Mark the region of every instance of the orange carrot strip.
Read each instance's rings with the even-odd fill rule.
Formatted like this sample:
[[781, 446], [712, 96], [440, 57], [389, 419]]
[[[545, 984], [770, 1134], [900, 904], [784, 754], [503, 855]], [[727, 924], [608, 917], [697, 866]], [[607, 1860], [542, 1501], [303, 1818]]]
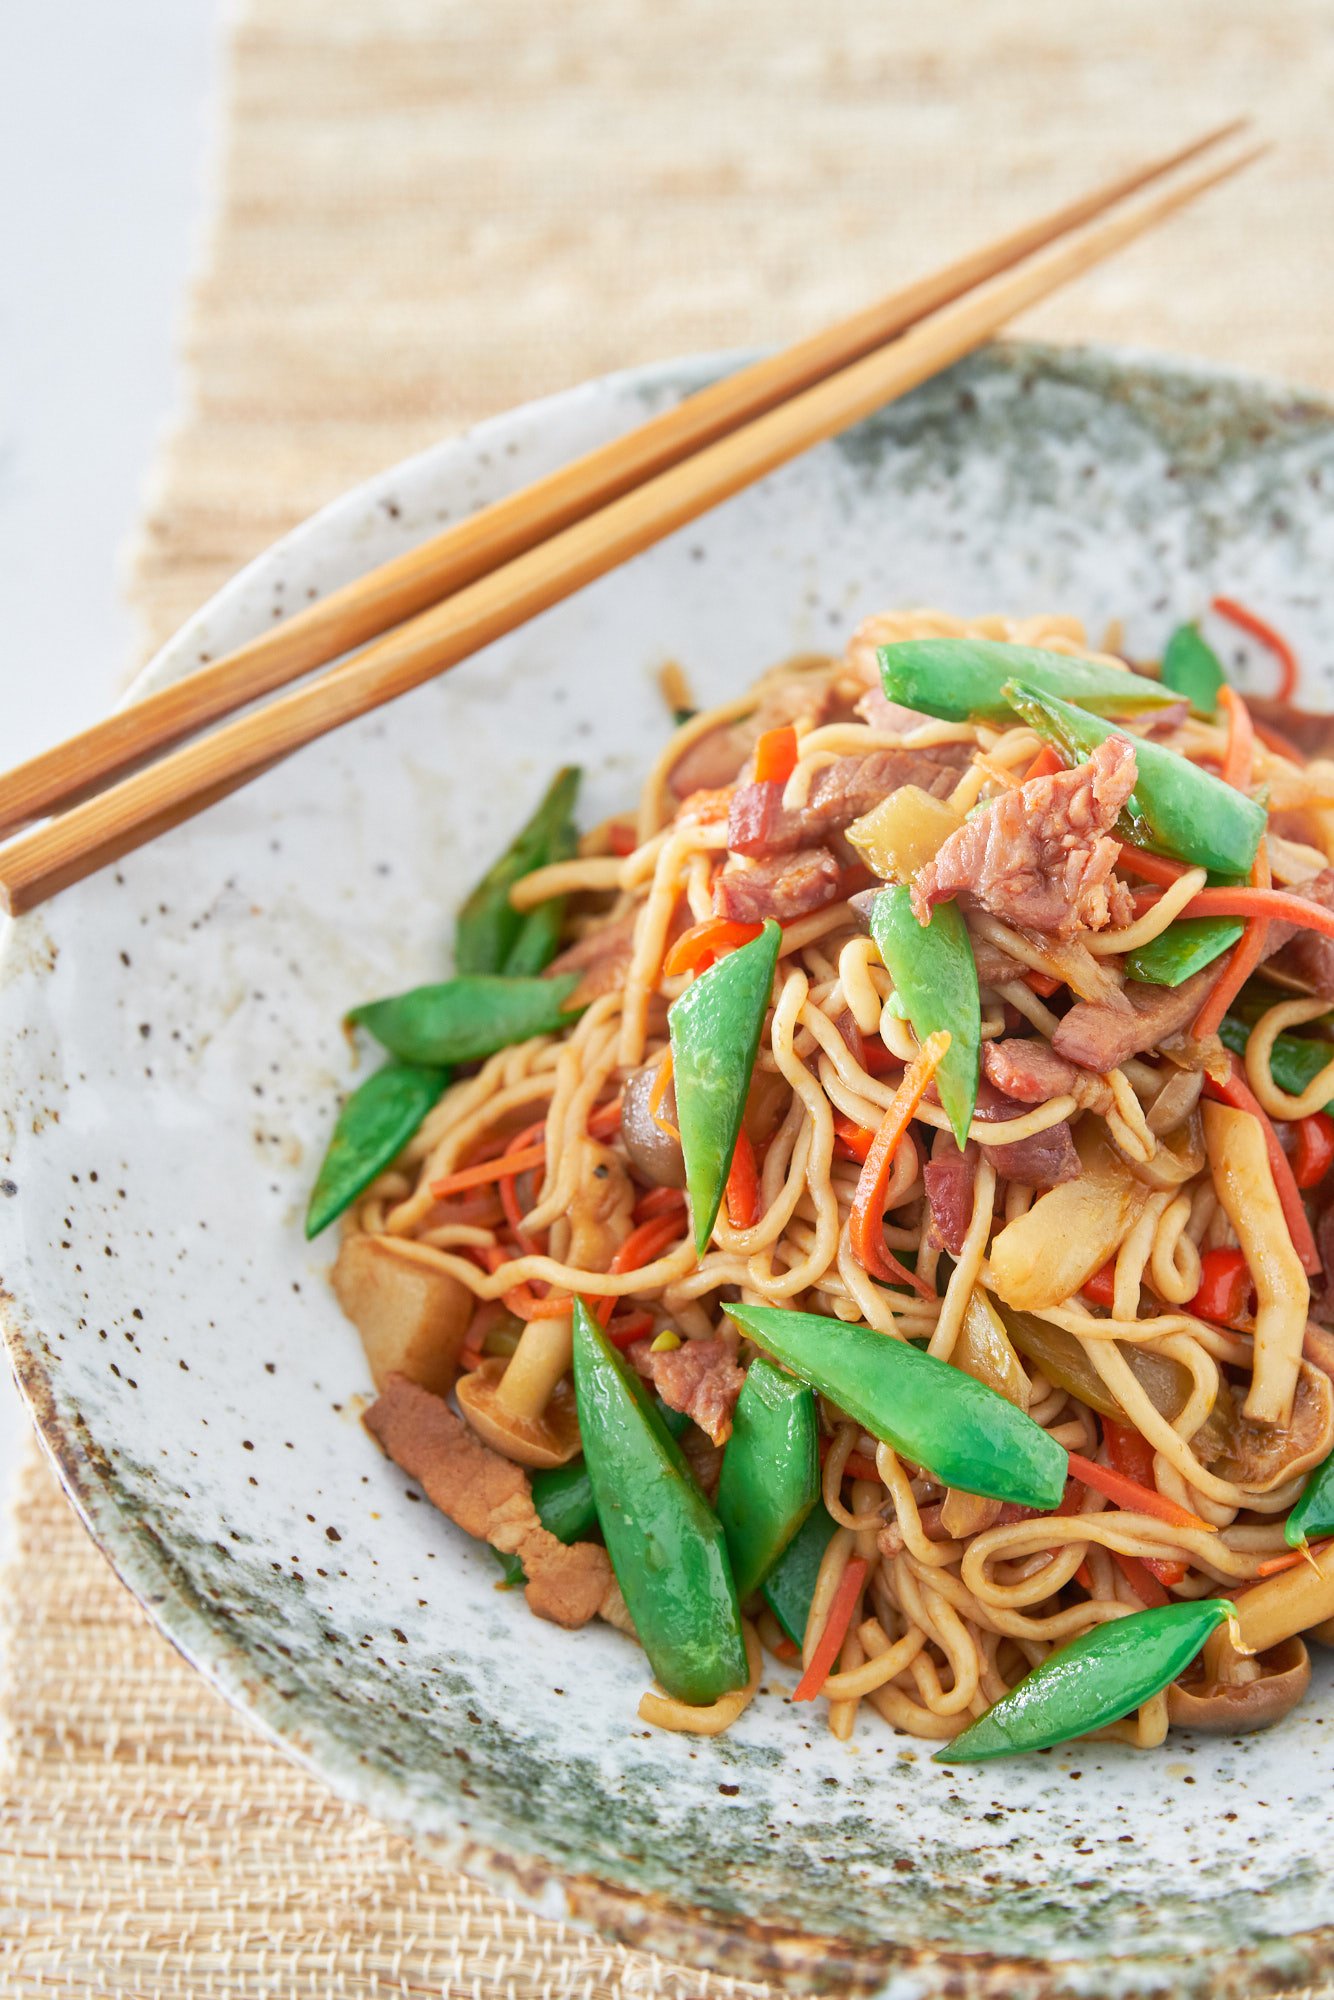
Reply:
[[670, 1046], [663, 1052], [648, 1102], [649, 1114], [653, 1121], [666, 1136], [678, 1141], [680, 1137], [678, 1128], [660, 1115], [660, 1108], [673, 1075], [673, 1057]]
[[1242, 697], [1230, 686], [1225, 685], [1219, 688], [1218, 699], [1227, 712], [1227, 730], [1226, 745], [1221, 771], [1222, 781], [1237, 789], [1246, 790], [1251, 780], [1254, 755], [1254, 733], [1249, 712]]
[[754, 1149], [744, 1127], [738, 1134], [725, 1192], [729, 1224], [735, 1229], [749, 1229], [759, 1220], [761, 1193]]
[[613, 1135], [620, 1127], [622, 1115], [622, 1100], [618, 1097], [597, 1107], [590, 1113], [586, 1121], [586, 1129], [590, 1136], [598, 1138], [607, 1138]]
[[1207, 887], [1200, 890], [1185, 907], [1181, 914], [1187, 916], [1218, 915], [1251, 918], [1262, 915], [1275, 920], [1289, 922], [1334, 939], [1334, 913], [1286, 890], [1240, 885], [1231, 887]]
[[950, 1044], [949, 1033], [940, 1029], [929, 1036], [907, 1069], [875, 1136], [862, 1168], [850, 1213], [849, 1233], [852, 1250], [869, 1276], [910, 1285], [924, 1297], [933, 1296], [925, 1282], [895, 1259], [883, 1239], [883, 1217], [895, 1155], [919, 1104]]
[[1290, 701], [1295, 694], [1299, 679], [1299, 666], [1291, 645], [1270, 625], [1247, 607], [1227, 596], [1217, 596], [1211, 601], [1214, 611], [1258, 639], [1272, 651], [1279, 661], [1280, 673], [1278, 695], [1281, 700]]
[[759, 936], [763, 926], [719, 917], [711, 917], [685, 931], [671, 947], [666, 956], [663, 969], [668, 977], [677, 977], [685, 973], [699, 973], [723, 951], [737, 948]]
[[1023, 782], [1054, 775], [1066, 768], [1064, 761], [1051, 745], [1045, 745], [1037, 754], [1024, 774]]
[[1189, 871], [1187, 864], [1155, 854], [1129, 843], [1121, 843], [1119, 865], [1144, 879], [1164, 887], [1170, 886]]
[[1177, 1527], [1213, 1531], [1211, 1525], [1151, 1488], [1143, 1486], [1114, 1469], [1094, 1462], [1072, 1451], [1069, 1455], [1069, 1468], [1073, 1477], [1127, 1511], [1149, 1514]]
[[[1269, 930], [1269, 919], [1258, 915], [1249, 921], [1240, 939], [1230, 953], [1223, 971], [1198, 1012], [1192, 1027], [1192, 1036], [1199, 1041], [1217, 1032], [1232, 1002], [1264, 958]], [[1260, 890], [1271, 889], [1271, 877], [1267, 838], [1261, 838], [1251, 872], [1251, 885]], [[1232, 692], [1223, 688], [1219, 696]]]
[[504, 1179], [543, 1165], [545, 1161], [545, 1145], [538, 1144], [516, 1154], [506, 1154], [457, 1171], [431, 1183], [432, 1197], [443, 1199], [457, 1192], [492, 1181]]
[[1316, 1558], [1331, 1545], [1329, 1539], [1289, 1551], [1263, 1562], [1257, 1569], [1257, 1577], [1262, 1578], [1282, 1573], [1311, 1558]]
[[684, 1214], [676, 1213], [652, 1218], [633, 1229], [610, 1260], [609, 1271], [613, 1274], [623, 1274], [651, 1263], [683, 1233]]
[[806, 1702], [816, 1697], [832, 1669], [850, 1624], [868, 1569], [866, 1559], [854, 1557], [849, 1562], [841, 1578], [833, 1599], [826, 1622], [809, 1664], [794, 1690], [793, 1701]]
[[1138, 1559], [1113, 1550], [1111, 1554], [1115, 1563], [1142, 1604], [1148, 1608], [1160, 1608], [1170, 1601], [1167, 1593], [1153, 1576], [1145, 1563]]
[[795, 727], [787, 725], [763, 733], [758, 739], [754, 754], [754, 773], [756, 783], [769, 781], [785, 784], [795, 767], [798, 753], [798, 744]]
[[637, 1224], [666, 1214], [685, 1215], [686, 1199], [682, 1190], [669, 1187], [656, 1187], [641, 1197], [636, 1203], [633, 1210], [633, 1221]]

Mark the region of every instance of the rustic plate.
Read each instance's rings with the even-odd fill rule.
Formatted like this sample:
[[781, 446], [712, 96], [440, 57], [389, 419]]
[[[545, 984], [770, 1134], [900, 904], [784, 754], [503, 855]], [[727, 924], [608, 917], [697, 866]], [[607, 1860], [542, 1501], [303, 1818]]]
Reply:
[[[1275, 1733], [1233, 1741], [1173, 1737], [1159, 1755], [1082, 1744], [1024, 1762], [952, 1771], [870, 1718], [847, 1750], [771, 1690], [720, 1743], [653, 1734], [635, 1720], [643, 1659], [610, 1629], [571, 1635], [535, 1624], [480, 1551], [422, 1502], [358, 1427], [364, 1364], [325, 1284], [328, 1245], [304, 1246], [299, 1215], [349, 1061], [338, 1018], [351, 1002], [443, 971], [453, 906], [562, 757], [586, 763], [590, 814], [628, 802], [665, 726], [653, 670], [675, 655], [706, 698], [729, 696], [785, 652], [838, 646], [864, 613], [895, 604], [1078, 611], [1094, 630], [1123, 615], [1130, 649], [1150, 650], [1220, 587], [1265, 607], [1297, 642], [1314, 704], [1333, 673], [1334, 412], [1288, 390], [1152, 358], [1019, 347], [992, 350], [739, 498], [436, 685], [308, 752], [196, 822], [11, 928], [0, 983], [5, 1142], [0, 1239], [10, 1351], [50, 1451], [98, 1543], [175, 1643], [276, 1742], [440, 1858], [633, 1941], [728, 1971], [891, 1994], [1256, 1993], [1313, 1977], [1333, 1948], [1334, 1889], [1324, 1862], [1334, 1758], [1326, 1669], [1304, 1708]], [[255, 563], [180, 633], [142, 678], [159, 686], [363, 569], [670, 402], [723, 365], [698, 359], [595, 382], [440, 446], [341, 500]]]

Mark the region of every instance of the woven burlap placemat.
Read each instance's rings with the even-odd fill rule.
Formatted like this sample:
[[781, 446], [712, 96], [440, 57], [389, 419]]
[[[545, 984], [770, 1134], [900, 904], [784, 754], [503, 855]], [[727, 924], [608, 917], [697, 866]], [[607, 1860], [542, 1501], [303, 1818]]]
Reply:
[[[1034, 333], [1159, 344], [1334, 387], [1334, 354], [1326, 344], [1334, 153], [1328, 118], [1334, 59], [1327, 1], [1129, 0], [1096, 11], [1059, 0], [975, 0], [951, 10], [904, 0], [483, 0], [253, 0], [230, 33], [221, 197], [187, 322], [184, 410], [159, 459], [132, 576], [146, 652], [247, 558], [350, 483], [480, 416], [603, 370], [659, 355], [795, 335], [1126, 161], [1239, 109], [1259, 108], [1282, 148], [1265, 167], [1032, 318]], [[663, 1994], [690, 2000], [766, 1992], [600, 1944], [435, 1869], [258, 1740], [173, 1652], [111, 1575], [34, 1454], [20, 1481], [18, 1556], [0, 1585], [6, 1654], [0, 1780], [0, 1987], [7, 1995], [234, 1996], [477, 1995], [489, 2000]]]

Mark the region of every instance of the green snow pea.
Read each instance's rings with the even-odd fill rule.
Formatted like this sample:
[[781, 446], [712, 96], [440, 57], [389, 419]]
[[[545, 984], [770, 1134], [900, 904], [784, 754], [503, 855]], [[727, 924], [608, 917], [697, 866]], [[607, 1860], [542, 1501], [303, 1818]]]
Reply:
[[697, 1253], [702, 1255], [708, 1244], [729, 1176], [773, 982], [781, 940], [779, 924], [768, 919], [759, 937], [725, 956], [692, 982], [670, 1008], [668, 1019], [675, 1098]]
[[1127, 976], [1136, 981], [1174, 988], [1212, 962], [1240, 938], [1245, 927], [1241, 920], [1217, 917], [1177, 919], [1147, 944], [1127, 954], [1125, 964]]
[[985, 719], [1004, 723], [1009, 720], [1009, 704], [1003, 691], [1006, 683], [1018, 678], [1042, 692], [1064, 696], [1101, 715], [1139, 713], [1170, 704], [1177, 697], [1158, 682], [1130, 672], [1050, 651], [983, 639], [941, 638], [898, 642], [878, 648], [882, 686], [888, 699], [951, 722]]
[[802, 1527], [781, 1555], [762, 1586], [762, 1595], [789, 1639], [800, 1648], [802, 1644], [820, 1566], [829, 1542], [836, 1530], [836, 1524], [821, 1501], [817, 1501]]
[[581, 774], [577, 767], [566, 767], [558, 772], [534, 813], [466, 899], [457, 919], [455, 961], [458, 974], [539, 974], [555, 953], [565, 901], [557, 897], [523, 914], [511, 908], [508, 892], [519, 879], [539, 868], [571, 857], [576, 843], [572, 814]]
[[563, 1007], [579, 982], [577, 973], [557, 978], [467, 975], [442, 983], [422, 986], [392, 997], [358, 1006], [347, 1017], [350, 1022], [362, 1026], [404, 1063], [454, 1065], [482, 1059], [507, 1046], [540, 1034], [554, 1034], [569, 1026], [573, 1018]]
[[[1334, 1057], [1334, 1043], [1282, 1032], [1274, 1039], [1271, 1054], [1271, 1075], [1277, 1087], [1293, 1096], [1298, 1096]], [[1219, 1032], [1224, 1045], [1238, 1055], [1244, 1055], [1251, 1028], [1233, 1012], [1224, 1017]], [[1334, 1115], [1334, 1098], [1324, 1108]]]
[[739, 1599], [744, 1603], [761, 1583], [804, 1522], [819, 1495], [818, 1417], [811, 1389], [759, 1358], [750, 1364], [734, 1413], [732, 1434], [724, 1451], [715, 1507], [726, 1538]]
[[729, 1303], [724, 1309], [752, 1340], [848, 1413], [872, 1435], [887, 1442], [942, 1483], [971, 1493], [1046, 1510], [1055, 1509], [1064, 1494], [1068, 1464], [1066, 1451], [1024, 1413], [991, 1388], [923, 1351], [865, 1325], [778, 1308]]
[[1178, 1676], [1194, 1658], [1212, 1631], [1236, 1612], [1226, 1599], [1206, 1599], [1195, 1602], [1177, 1602], [1098, 1625], [1053, 1653], [955, 1739], [935, 1753], [934, 1762], [965, 1763], [1049, 1747], [1120, 1720]]
[[342, 1213], [402, 1149], [441, 1094], [449, 1080], [448, 1068], [390, 1062], [367, 1078], [344, 1102], [310, 1196], [305, 1223], [306, 1238], [313, 1238]]
[[1225, 676], [1216, 654], [1203, 638], [1195, 624], [1187, 623], [1176, 628], [1169, 640], [1161, 665], [1162, 686], [1185, 698], [1196, 713], [1212, 718], [1217, 712], [1219, 690], [1225, 683]]
[[[532, 1497], [542, 1525], [565, 1544], [590, 1538], [597, 1526], [597, 1514], [591, 1481], [585, 1461], [581, 1456], [564, 1465], [534, 1472], [531, 1476]], [[639, 1400], [648, 1401], [671, 1436], [677, 1439], [690, 1422], [687, 1416], [670, 1408], [659, 1399], [648, 1399], [646, 1390]], [[642, 1389], [643, 1385], [635, 1377], [631, 1382], [632, 1388]]]
[[[1138, 768], [1137, 781], [1118, 828], [1121, 839], [1234, 878], [1247, 878], [1268, 820], [1264, 806], [1171, 750], [1136, 736], [1132, 741]], [[1099, 744], [1118, 733], [1113, 724], [1018, 680], [1007, 683], [1006, 694], [1012, 706], [1043, 738], [1083, 762]]]
[[954, 902], [939, 904], [924, 927], [912, 913], [910, 888], [896, 884], [878, 893], [871, 910], [871, 934], [920, 1043], [936, 1030], [947, 1030], [952, 1040], [934, 1080], [960, 1149], [964, 1147], [977, 1096], [980, 1076], [981, 1014], [976, 965], [965, 920]]
[[655, 1675], [668, 1694], [694, 1705], [707, 1705], [747, 1682], [749, 1669], [737, 1595], [721, 1525], [692, 1476], [681, 1452], [651, 1409], [636, 1396], [619, 1359], [580, 1299], [573, 1312], [573, 1363], [577, 1410], [597, 1513], [616, 1578]]
[[491, 1545], [491, 1552], [503, 1572], [503, 1582], [497, 1588], [510, 1589], [522, 1586], [527, 1578], [522, 1562], [517, 1554], [501, 1550]]
[[1325, 1536], [1334, 1531], [1334, 1452], [1312, 1470], [1300, 1495], [1285, 1523], [1284, 1538], [1289, 1547], [1299, 1547], [1311, 1539]]

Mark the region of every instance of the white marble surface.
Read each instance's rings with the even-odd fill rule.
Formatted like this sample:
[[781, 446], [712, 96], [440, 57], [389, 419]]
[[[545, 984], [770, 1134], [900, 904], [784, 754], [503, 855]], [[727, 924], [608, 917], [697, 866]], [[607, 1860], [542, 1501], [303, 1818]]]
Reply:
[[[0, 8], [0, 72], [7, 86], [0, 135], [0, 548], [0, 764], [7, 766], [66, 734], [107, 706], [130, 655], [131, 627], [118, 588], [118, 555], [131, 528], [156, 436], [173, 403], [172, 336], [203, 221], [211, 163], [210, 95], [216, 67], [219, 0], [47, 0], [39, 6]], [[7, 1497], [26, 1419], [6, 1372], [0, 1366], [0, 1494]], [[0, 1504], [0, 1559], [9, 1547], [8, 1507]]]

